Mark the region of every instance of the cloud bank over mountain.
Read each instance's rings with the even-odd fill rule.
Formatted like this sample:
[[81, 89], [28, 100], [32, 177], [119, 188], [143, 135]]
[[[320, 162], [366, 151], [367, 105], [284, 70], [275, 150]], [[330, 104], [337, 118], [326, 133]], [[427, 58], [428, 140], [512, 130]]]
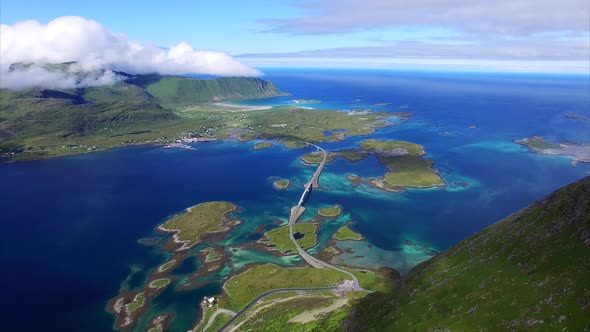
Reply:
[[[10, 25], [0, 25], [0, 88], [19, 88], [35, 86], [67, 88], [111, 84], [121, 78], [108, 69], [123, 71], [134, 74], [148, 73], [171, 74], [201, 74], [221, 76], [260, 76], [260, 72], [247, 66], [225, 53], [220, 52], [196, 50], [189, 44], [182, 42], [168, 49], [163, 49], [154, 45], [143, 44], [129, 40], [125, 35], [112, 32], [97, 22], [82, 17], [64, 16], [53, 20], [46, 24], [42, 24], [36, 21], [25, 21]], [[48, 71], [42, 64], [67, 62], [76, 61], [75, 65], [70, 67], [69, 72]], [[71, 71], [96, 71], [94, 75], [80, 79], [73, 76]], [[35, 63], [30, 67], [9, 71], [10, 65], [16, 63]]]

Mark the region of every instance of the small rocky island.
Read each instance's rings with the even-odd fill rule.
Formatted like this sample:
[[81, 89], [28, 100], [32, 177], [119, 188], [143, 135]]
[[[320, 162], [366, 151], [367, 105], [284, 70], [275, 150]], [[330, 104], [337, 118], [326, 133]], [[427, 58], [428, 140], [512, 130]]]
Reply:
[[228, 232], [241, 221], [229, 219], [228, 214], [238, 209], [237, 205], [227, 202], [215, 202], [205, 202], [189, 208], [183, 213], [174, 217], [158, 227], [159, 231], [174, 233], [173, 242], [181, 245], [177, 250], [185, 250], [190, 248], [201, 241], [205, 237], [210, 234], [219, 234]]
[[571, 159], [574, 166], [579, 162], [590, 162], [590, 144], [580, 144], [572, 142], [567, 142], [555, 143], [544, 140], [542, 137], [538, 136], [532, 136], [534, 137], [517, 140], [515, 142], [528, 148], [532, 152], [537, 154], [565, 156]]

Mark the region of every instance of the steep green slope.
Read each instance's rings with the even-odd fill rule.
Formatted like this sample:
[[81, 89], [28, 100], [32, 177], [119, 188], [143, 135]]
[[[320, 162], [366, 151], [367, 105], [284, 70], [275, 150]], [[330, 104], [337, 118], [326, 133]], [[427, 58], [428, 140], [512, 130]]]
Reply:
[[391, 294], [371, 294], [357, 304], [352, 311], [346, 326], [349, 331], [498, 331], [582, 331], [590, 328], [590, 176], [561, 189], [544, 199], [490, 227], [453, 247], [448, 251], [418, 266], [410, 272], [402, 286]]
[[153, 97], [142, 88], [132, 84], [122, 82], [111, 86], [102, 86], [85, 88], [80, 92], [85, 101], [93, 103], [114, 102], [139, 102], [152, 101]]
[[[55, 90], [36, 88], [19, 91], [0, 90], [0, 157], [34, 159], [66, 154], [83, 152], [142, 142], [168, 141], [187, 132], [214, 130], [222, 119], [205, 114], [197, 119], [182, 119], [173, 112], [187, 105], [229, 99], [261, 98], [278, 95], [280, 91], [271, 83], [255, 78], [219, 78], [206, 80], [183, 77], [152, 75], [141, 75], [133, 76], [120, 72], [116, 73], [126, 80], [113, 85], [72, 89]], [[53, 65], [52, 70], [66, 70], [71, 64], [66, 63]], [[84, 72], [70, 74], [84, 76]], [[22, 64], [13, 67], [26, 66]]]
[[[164, 76], [154, 82], [144, 83], [147, 92], [154, 96], [163, 105], [174, 107], [180, 107], [199, 103], [215, 101], [248, 99], [270, 97], [280, 95], [280, 92], [273, 83], [256, 78], [240, 77], [221, 78], [211, 79], [195, 79], [186, 77], [170, 76]], [[139, 83], [136, 79], [134, 82]]]

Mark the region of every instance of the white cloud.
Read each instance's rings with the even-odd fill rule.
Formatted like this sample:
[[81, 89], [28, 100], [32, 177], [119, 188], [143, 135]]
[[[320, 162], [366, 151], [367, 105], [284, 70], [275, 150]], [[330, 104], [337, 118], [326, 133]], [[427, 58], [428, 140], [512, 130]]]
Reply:
[[20, 88], [34, 85], [60, 87], [69, 87], [95, 85], [114, 82], [116, 78], [112, 72], [106, 71], [80, 81], [70, 75], [49, 72], [40, 67], [9, 72], [8, 68], [11, 64], [19, 62], [40, 64], [76, 61], [78, 66], [71, 69], [96, 70], [107, 68], [135, 74], [144, 73], [177, 74], [204, 74], [222, 76], [260, 76], [260, 72], [241, 63], [227, 54], [220, 52], [196, 50], [184, 41], [168, 49], [163, 49], [152, 45], [142, 44], [129, 40], [125, 35], [112, 32], [97, 22], [80, 17], [67, 16], [58, 18], [46, 24], [33, 21], [24, 21], [11, 25], [0, 25], [0, 86], [4, 88]]
[[590, 2], [586, 0], [470, 0], [422, 0], [418, 1], [396, 0], [373, 0], [369, 1], [347, 0], [306, 0], [292, 3], [305, 14], [294, 18], [260, 20], [268, 25], [270, 31], [298, 34], [322, 34], [351, 32], [389, 27], [407, 26], [455, 29], [468, 35], [487, 36], [528, 36], [540, 33], [555, 33], [570, 32], [578, 35], [587, 33], [590, 25]]

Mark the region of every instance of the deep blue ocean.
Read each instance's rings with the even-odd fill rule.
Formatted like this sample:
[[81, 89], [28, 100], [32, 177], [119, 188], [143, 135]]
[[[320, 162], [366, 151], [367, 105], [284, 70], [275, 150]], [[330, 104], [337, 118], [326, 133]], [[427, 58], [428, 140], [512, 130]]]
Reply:
[[[366, 236], [367, 242], [341, 243], [366, 256], [360, 261], [342, 256], [342, 262], [362, 264], [369, 267], [388, 266], [404, 271], [426, 258], [402, 246], [406, 240], [441, 251], [568, 183], [590, 175], [590, 165], [579, 163], [574, 167], [567, 157], [535, 155], [512, 141], [536, 135], [550, 140], [590, 143], [590, 123], [564, 117], [568, 112], [590, 117], [590, 80], [588, 76], [347, 70], [274, 70], [267, 70], [265, 77], [291, 96], [241, 102], [250, 105], [290, 105], [293, 99], [316, 99], [322, 102], [302, 106], [349, 111], [353, 109], [412, 112], [415, 116], [390, 128], [379, 129], [372, 137], [405, 140], [422, 144], [448, 186], [443, 189], [409, 190], [402, 193], [388, 193], [365, 187], [352, 188], [344, 176], [350, 172], [365, 177], [382, 175], [384, 169], [372, 158], [353, 164], [340, 159], [328, 165], [320, 181], [326, 189], [313, 192], [308, 205], [309, 210], [331, 204], [342, 204], [345, 215], [322, 225], [317, 252], [339, 225], [351, 221], [352, 227]], [[245, 221], [221, 244], [231, 247], [256, 239], [255, 230], [258, 226], [275, 227], [277, 218], [286, 219], [289, 207], [299, 199], [300, 187], [314, 170], [296, 159], [306, 150], [288, 150], [278, 145], [266, 150], [252, 151], [253, 142], [220, 141], [196, 144], [197, 151], [165, 149], [161, 147], [130, 147], [95, 153], [21, 163], [0, 163], [0, 265], [2, 269], [2, 326], [5, 331], [55, 330], [62, 331], [111, 331], [114, 318], [105, 311], [106, 304], [122, 287], [133, 288], [141, 284], [151, 270], [166, 259], [164, 252], [140, 243], [139, 239], [154, 236], [153, 228], [173, 214], [202, 201], [221, 200], [234, 202], [244, 209], [235, 216]], [[198, 303], [202, 295], [219, 292], [220, 282], [189, 292], [180, 292], [171, 287], [153, 301], [150, 313], [176, 311], [173, 331], [186, 331], [196, 319]], [[238, 270], [247, 263], [261, 261], [290, 264], [266, 254], [237, 250], [228, 264], [229, 270]], [[272, 188], [272, 176], [289, 178], [295, 181], [294, 189], [279, 192]], [[353, 137], [341, 142], [321, 144], [327, 150], [354, 147], [363, 137]], [[199, 268], [198, 263], [189, 260], [173, 273], [178, 280]]]

